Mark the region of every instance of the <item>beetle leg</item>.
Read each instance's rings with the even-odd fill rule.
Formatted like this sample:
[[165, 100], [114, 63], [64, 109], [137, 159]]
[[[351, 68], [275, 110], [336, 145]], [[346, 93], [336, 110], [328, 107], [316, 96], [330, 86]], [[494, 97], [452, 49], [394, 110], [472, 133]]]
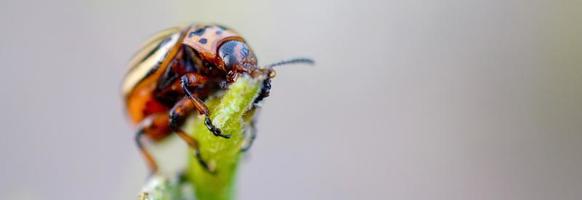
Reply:
[[272, 79], [268, 78], [263, 81], [263, 85], [259, 94], [255, 99], [253, 103], [253, 107], [257, 107], [261, 102], [262, 100], [270, 95], [271, 84], [271, 80]]
[[191, 147], [194, 151], [195, 156], [200, 165], [207, 171], [212, 174], [216, 173], [215, 167], [208, 164], [202, 157], [199, 149], [199, 145], [196, 139], [195, 139], [183, 131], [181, 130], [176, 130], [175, 133]]
[[144, 143], [144, 139], [148, 139], [156, 141], [164, 138], [169, 135], [173, 131], [192, 148], [197, 159], [201, 166], [211, 173], [215, 173], [214, 167], [208, 165], [200, 154], [199, 146], [196, 140], [178, 128], [190, 112], [192, 112], [193, 108], [188, 108], [190, 101], [186, 98], [181, 101], [170, 111], [170, 115], [163, 113], [152, 114], [142, 121], [138, 126], [138, 130], [135, 136], [135, 141], [149, 168], [151, 173], [153, 174], [158, 172], [159, 168], [153, 156], [145, 146]]
[[[270, 95], [271, 83], [271, 78], [268, 78], [263, 81], [263, 84], [261, 90], [259, 94], [255, 99], [252, 106], [251, 110], [253, 110], [254, 111], [250, 114], [253, 115], [258, 115], [257, 111], [256, 111], [260, 105], [260, 104], [264, 98], [268, 97]], [[246, 152], [252, 147], [253, 143], [257, 136], [256, 119], [254, 116], [249, 125], [250, 131], [249, 129], [250, 134], [251, 134], [243, 147], [241, 147], [240, 151], [244, 153], [245, 152]]]
[[202, 157], [200, 153], [200, 146], [197, 140], [185, 132], [180, 128], [184, 123], [188, 117], [196, 108], [195, 102], [190, 101], [190, 97], [185, 97], [179, 100], [170, 111], [170, 128], [183, 140], [194, 150], [194, 154], [196, 158], [200, 164], [204, 169], [212, 174], [216, 173], [215, 167], [208, 164]]
[[208, 109], [202, 100], [196, 96], [192, 94], [192, 93], [189, 88], [189, 87], [191, 83], [191, 77], [185, 75], [181, 77], [181, 85], [184, 92], [187, 95], [194, 105], [194, 106], [199, 113], [205, 116], [205, 125], [207, 126], [208, 130], [212, 132], [215, 136], [219, 136], [225, 138], [230, 138], [231, 136], [232, 135], [228, 135], [222, 134], [222, 131], [213, 124], [209, 116], [210, 116], [209, 113]]
[[250, 122], [249, 127], [249, 131], [248, 131], [250, 134], [249, 138], [245, 141], [245, 144], [242, 148], [241, 146], [240, 152], [247, 152], [252, 147], [253, 143], [257, 136], [256, 120], [254, 119]]
[[215, 167], [210, 165], [202, 158], [198, 141], [194, 138], [179, 128], [184, 124], [184, 123], [189, 114], [195, 109], [195, 105], [187, 96], [178, 101], [175, 105], [170, 111], [169, 118], [169, 127], [183, 140], [188, 144], [190, 148], [192, 148], [197, 159], [199, 163], [204, 169], [213, 174], [215, 173]]
[[149, 116], [140, 122], [138, 126], [138, 130], [135, 136], [135, 141], [150, 170], [152, 174], [158, 172], [158, 166], [155, 160], [152, 155], [147, 149], [143, 143], [145, 141], [142, 139], [158, 140], [163, 138], [169, 134], [168, 123], [168, 119], [167, 114], [163, 113], [159, 113], [157, 114], [153, 114]]
[[135, 136], [135, 141], [138, 147], [140, 152], [146, 161], [147, 164], [151, 174], [153, 174], [157, 172], [158, 170], [158, 166], [150, 152], [147, 150], [143, 144], [142, 137], [144, 136], [144, 132], [142, 130], [138, 130], [138, 131]]
[[[264, 80], [263, 83], [261, 90], [259, 94], [255, 99], [253, 103], [252, 110], [255, 110], [259, 108], [262, 101], [262, 100], [270, 95], [271, 85], [271, 77], [269, 77]], [[251, 135], [250, 136], [245, 146], [242, 147], [240, 151], [242, 152], [246, 152], [251, 148], [253, 143], [257, 136], [256, 120], [255, 120], [254, 116], [249, 125], [250, 130], [249, 131]], [[270, 76], [273, 76], [274, 71], [270, 71]], [[253, 112], [252, 115], [259, 115]]]

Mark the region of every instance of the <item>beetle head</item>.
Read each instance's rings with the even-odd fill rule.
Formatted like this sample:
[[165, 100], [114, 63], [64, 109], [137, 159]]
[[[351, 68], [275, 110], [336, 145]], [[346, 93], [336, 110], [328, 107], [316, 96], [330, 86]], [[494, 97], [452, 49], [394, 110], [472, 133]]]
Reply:
[[218, 54], [224, 65], [218, 67], [222, 70], [228, 73], [228, 80], [231, 82], [235, 80], [237, 75], [241, 73], [248, 73], [252, 75], [257, 69], [257, 61], [256, 57], [254, 53], [246, 43], [241, 41], [235, 40], [225, 42], [218, 50]]

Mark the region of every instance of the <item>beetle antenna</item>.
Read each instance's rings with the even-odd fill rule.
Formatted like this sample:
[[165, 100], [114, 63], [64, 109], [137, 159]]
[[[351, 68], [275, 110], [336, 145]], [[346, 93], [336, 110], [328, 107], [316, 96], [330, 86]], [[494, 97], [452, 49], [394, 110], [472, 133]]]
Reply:
[[301, 63], [305, 64], [309, 64], [311, 65], [315, 63], [314, 60], [307, 58], [295, 58], [291, 59], [285, 60], [270, 64], [264, 67], [268, 68], [272, 68], [278, 66], [290, 64], [297, 64]]

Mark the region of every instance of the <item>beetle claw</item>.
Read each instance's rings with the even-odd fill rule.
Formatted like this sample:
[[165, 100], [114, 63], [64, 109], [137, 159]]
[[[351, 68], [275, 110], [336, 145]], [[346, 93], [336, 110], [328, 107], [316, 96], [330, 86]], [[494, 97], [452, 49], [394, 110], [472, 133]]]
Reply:
[[207, 126], [208, 130], [212, 132], [215, 136], [222, 137], [227, 139], [231, 137], [231, 135], [229, 134], [222, 134], [222, 131], [213, 124], [209, 116], [206, 116], [205, 121], [205, 125]]

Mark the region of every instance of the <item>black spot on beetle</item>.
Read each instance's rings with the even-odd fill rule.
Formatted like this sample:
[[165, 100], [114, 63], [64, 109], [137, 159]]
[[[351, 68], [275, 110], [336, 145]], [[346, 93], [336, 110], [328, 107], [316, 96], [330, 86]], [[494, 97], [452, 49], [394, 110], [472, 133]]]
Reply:
[[193, 35], [202, 36], [204, 33], [206, 29], [204, 28], [200, 28], [202, 29], [199, 29], [193, 32], [190, 32], [189, 37], [192, 37]]
[[207, 42], [207, 39], [205, 38], [201, 38], [199, 41], [199, 43], [204, 44], [208, 43]]

